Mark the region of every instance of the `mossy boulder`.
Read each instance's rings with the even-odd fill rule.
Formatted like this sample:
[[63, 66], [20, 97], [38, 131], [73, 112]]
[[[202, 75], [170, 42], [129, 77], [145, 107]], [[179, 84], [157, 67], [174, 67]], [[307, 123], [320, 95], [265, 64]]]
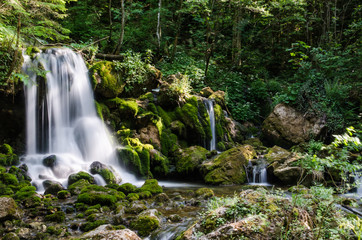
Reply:
[[195, 193], [196, 197], [206, 199], [210, 198], [214, 196], [214, 193], [212, 189], [208, 188], [200, 188], [195, 191]]
[[51, 167], [51, 168], [55, 166], [56, 165], [56, 161], [57, 159], [56, 155], [50, 155], [46, 157], [43, 160], [43, 165], [47, 167]]
[[162, 193], [163, 191], [162, 187], [160, 186], [159, 185], [157, 180], [155, 179], [147, 179], [144, 184], [139, 188], [139, 192], [142, 192], [147, 191], [152, 193], [153, 194]]
[[[286, 184], [297, 184], [298, 180], [299, 180], [302, 173], [302, 169], [295, 164], [301, 157], [296, 154], [288, 151], [278, 146], [274, 146], [273, 148], [269, 149], [268, 153], [264, 156], [269, 164], [268, 167], [268, 173], [273, 177], [275, 177], [281, 181]], [[311, 180], [310, 175], [304, 179], [303, 184], [307, 186], [311, 184]]]
[[136, 117], [137, 113], [138, 113], [139, 109], [138, 105], [135, 99], [128, 99], [115, 98], [108, 100], [106, 103], [112, 108], [116, 108], [122, 119], [128, 118], [132, 118]]
[[70, 197], [71, 195], [72, 194], [68, 191], [66, 190], [62, 190], [58, 192], [57, 195], [58, 199], [65, 199]]
[[105, 187], [94, 185], [90, 185], [86, 187], [85, 187], [78, 196], [77, 201], [77, 202], [82, 203], [84, 203], [90, 205], [94, 205], [99, 204], [103, 206], [115, 206], [115, 203], [119, 200], [124, 199], [125, 197], [124, 193], [119, 192], [113, 189], [110, 189]]
[[62, 211], [56, 211], [55, 213], [51, 214], [45, 216], [45, 221], [47, 221], [61, 223], [65, 221], [65, 213]]
[[155, 149], [151, 149], [150, 152], [150, 157], [151, 159], [150, 166], [152, 173], [156, 176], [166, 176], [169, 172], [169, 162], [167, 157], [162, 154], [162, 153]]
[[135, 220], [131, 222], [131, 228], [132, 228], [138, 231], [139, 235], [144, 237], [147, 236], [153, 231], [160, 227], [160, 221], [158, 217], [157, 216], [158, 212], [154, 209], [150, 209], [143, 212], [139, 214], [139, 215]]
[[96, 92], [97, 93], [106, 98], [113, 98], [118, 96], [123, 90], [125, 86], [125, 82], [122, 79], [122, 74], [118, 71], [115, 70], [115, 66], [113, 62], [107, 61], [101, 61], [94, 64], [90, 69], [91, 75], [92, 73], [93, 86]]
[[51, 194], [55, 196], [57, 196], [57, 193], [65, 189], [62, 185], [61, 183], [55, 181], [47, 180], [43, 182], [43, 185], [45, 189], [44, 195]]
[[0, 197], [0, 221], [4, 222], [5, 220], [20, 219], [22, 216], [22, 211], [17, 205], [13, 198], [7, 197]]
[[247, 179], [244, 166], [247, 166], [249, 160], [256, 157], [256, 153], [252, 146], [248, 145], [242, 145], [228, 150], [222, 153], [210, 162], [205, 162], [202, 167], [202, 170], [204, 174], [204, 181], [210, 184], [219, 185], [240, 184], [244, 183]]
[[93, 174], [99, 174], [104, 179], [107, 184], [116, 184], [118, 181], [115, 176], [112, 170], [107, 166], [97, 161], [96, 161], [92, 163], [90, 167], [90, 172]]
[[8, 144], [4, 144], [0, 146], [0, 166], [7, 166], [16, 165], [19, 163], [19, 159], [17, 155], [13, 153], [13, 151], [12, 147]]
[[68, 180], [68, 185], [71, 185], [76, 182], [80, 180], [81, 179], [87, 180], [90, 184], [95, 184], [95, 180], [93, 176], [92, 177], [89, 173], [82, 171], [79, 172], [74, 174], [69, 175]]
[[209, 151], [204, 148], [200, 146], [194, 146], [184, 149], [182, 149], [178, 155], [177, 154], [176, 165], [176, 172], [181, 175], [184, 176], [194, 177], [197, 176], [202, 177], [199, 173], [199, 168], [202, 163], [202, 162], [206, 160], [206, 155], [207, 155]]
[[141, 175], [141, 176], [144, 175], [140, 158], [136, 150], [135, 150], [130, 146], [126, 146], [124, 147], [116, 149], [118, 150], [119, 157], [121, 164], [126, 166], [127, 168], [128, 169], [134, 173]]
[[90, 185], [92, 185], [85, 179], [81, 179], [76, 182], [68, 186], [68, 190], [72, 195], [76, 195], [80, 194], [81, 190], [86, 187]]
[[127, 195], [130, 193], [133, 193], [137, 191], [137, 187], [134, 185], [130, 183], [125, 183], [123, 184], [118, 187], [118, 191], [120, 191]]

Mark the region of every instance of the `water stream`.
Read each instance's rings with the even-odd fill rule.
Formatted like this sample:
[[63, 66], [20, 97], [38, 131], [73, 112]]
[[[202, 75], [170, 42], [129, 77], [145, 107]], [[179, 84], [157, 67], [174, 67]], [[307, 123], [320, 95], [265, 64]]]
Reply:
[[212, 134], [212, 137], [210, 141], [210, 145], [209, 150], [212, 151], [212, 150], [216, 150], [216, 138], [215, 121], [214, 108], [214, 104], [213, 100], [209, 99], [205, 99], [204, 102], [206, 108], [209, 116], [210, 122], [210, 126]]
[[264, 158], [259, 158], [256, 162], [252, 163], [254, 162], [249, 161], [248, 165], [246, 168], [248, 183], [252, 185], [254, 184], [257, 185], [268, 185], [267, 174], [267, 164]]
[[[24, 57], [23, 71], [29, 75], [31, 81], [25, 86], [26, 106], [26, 144], [27, 150], [24, 159], [29, 169], [29, 174], [39, 191], [43, 190], [42, 182], [47, 179], [57, 181], [66, 186], [68, 176], [79, 171], [88, 171], [91, 163], [95, 161], [101, 162], [111, 167], [116, 175], [125, 182], [136, 182], [135, 177], [121, 168], [115, 149], [115, 145], [112, 141], [106, 128], [96, 113], [93, 95], [87, 68], [83, 60], [79, 55], [68, 49], [48, 49], [45, 53], [40, 53], [35, 60], [31, 60], [28, 55]], [[44, 158], [55, 155], [55, 162], [50, 165], [44, 163]], [[46, 80], [42, 80], [38, 73], [41, 65], [44, 69]]]

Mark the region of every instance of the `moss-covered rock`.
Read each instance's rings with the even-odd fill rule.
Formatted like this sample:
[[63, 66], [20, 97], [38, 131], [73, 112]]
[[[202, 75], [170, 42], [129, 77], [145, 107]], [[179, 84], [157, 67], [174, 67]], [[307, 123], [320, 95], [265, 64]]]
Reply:
[[58, 192], [57, 195], [58, 199], [65, 199], [70, 197], [71, 195], [72, 194], [68, 191], [66, 190], [62, 190]]
[[292, 154], [292, 153], [287, 150], [282, 148], [278, 146], [275, 146], [271, 148], [265, 156], [265, 159], [266, 157], [268, 163], [278, 162], [282, 163], [289, 158]]
[[85, 187], [78, 196], [77, 201], [77, 202], [82, 203], [84, 203], [90, 205], [94, 205], [99, 204], [103, 206], [114, 206], [117, 201], [125, 198], [125, 194], [121, 192], [115, 191], [117, 190], [107, 188], [105, 187], [94, 185], [90, 185], [86, 187]]
[[143, 236], [148, 236], [151, 232], [158, 228], [159, 228], [160, 224], [159, 220], [157, 217], [151, 216], [139, 216], [135, 221], [131, 222], [131, 228], [132, 228], [138, 231], [139, 235], [145, 237]]
[[56, 211], [55, 213], [48, 215], [45, 216], [45, 221], [55, 222], [60, 223], [65, 221], [65, 213], [62, 211]]
[[16, 203], [12, 198], [8, 197], [0, 197], [0, 221], [4, 222], [5, 220], [20, 219], [22, 216], [22, 210], [18, 207]]
[[127, 195], [127, 199], [131, 201], [135, 201], [139, 199], [139, 195], [136, 193], [130, 193]]
[[17, 155], [13, 153], [13, 151], [12, 147], [8, 144], [4, 144], [0, 146], [0, 166], [7, 166], [16, 165], [19, 163], [19, 159]]
[[174, 154], [179, 147], [180, 147], [178, 143], [178, 139], [176, 135], [172, 133], [171, 132], [169, 129], [166, 129], [162, 132], [161, 137], [161, 150], [162, 154], [166, 156], [170, 156], [174, 155]]
[[167, 157], [166, 157], [160, 152], [155, 149], [151, 149], [150, 151], [151, 163], [151, 172], [157, 176], [165, 176], [168, 174], [169, 170], [169, 162]]
[[200, 188], [195, 191], [196, 198], [197, 197], [201, 198], [206, 199], [210, 198], [214, 196], [214, 193], [212, 189], [208, 188]]
[[55, 196], [56, 196], [58, 192], [64, 190], [64, 188], [61, 183], [55, 181], [47, 180], [43, 182], [43, 187], [44, 185], [45, 190], [44, 194], [47, 195], [47, 194], [51, 194]]
[[86, 187], [90, 185], [92, 185], [85, 179], [81, 179], [76, 182], [68, 186], [68, 190], [72, 195], [76, 195], [80, 194], [81, 190]]
[[91, 75], [92, 73], [93, 86], [96, 92], [106, 98], [112, 98], [117, 96], [123, 91], [125, 84], [122, 78], [122, 74], [118, 71], [115, 70], [114, 63], [109, 61], [101, 61], [94, 64], [90, 69]]
[[153, 194], [160, 193], [164, 192], [163, 191], [162, 187], [158, 185], [158, 181], [155, 179], [147, 179], [144, 184], [139, 188], [139, 192], [142, 192], [147, 191], [152, 193]]
[[134, 173], [141, 175], [141, 176], [145, 174], [144, 173], [142, 167], [140, 158], [136, 150], [135, 150], [130, 146], [124, 146], [126, 147], [118, 148], [118, 153], [120, 158], [121, 164], [126, 166], [128, 169]]
[[122, 118], [132, 118], [136, 117], [137, 113], [138, 113], [139, 109], [138, 105], [135, 99], [128, 99], [114, 98], [107, 101], [108, 105], [116, 107], [119, 113]]
[[176, 163], [176, 172], [184, 176], [194, 177], [197, 176], [201, 177], [199, 173], [199, 168], [202, 162], [206, 160], [206, 156], [209, 151], [204, 148], [200, 146], [193, 146], [182, 150], [177, 156]]
[[118, 187], [118, 191], [120, 191], [127, 195], [130, 193], [133, 193], [137, 191], [137, 187], [134, 185], [130, 183], [125, 183], [123, 184]]
[[90, 175], [90, 174], [83, 171], [80, 171], [80, 172], [73, 174], [69, 175], [68, 180], [68, 185], [71, 185], [76, 182], [80, 180], [81, 179], [87, 180], [90, 184], [95, 184], [95, 180], [93, 176]]
[[107, 166], [97, 161], [95, 162], [93, 162], [90, 167], [90, 172], [93, 174], [99, 174], [104, 179], [107, 184], [116, 184], [118, 181], [115, 176], [111, 169]]
[[247, 165], [249, 160], [256, 157], [256, 153], [254, 149], [249, 145], [243, 145], [228, 150], [222, 153], [210, 162], [205, 162], [202, 167], [205, 182], [207, 183], [219, 185], [236, 184], [240, 184], [244, 183], [247, 179], [244, 167]]

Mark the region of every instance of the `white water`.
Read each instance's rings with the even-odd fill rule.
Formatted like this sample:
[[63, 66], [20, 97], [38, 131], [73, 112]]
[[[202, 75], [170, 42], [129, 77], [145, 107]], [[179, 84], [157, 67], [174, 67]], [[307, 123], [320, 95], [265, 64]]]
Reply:
[[214, 111], [213, 100], [207, 99], [205, 99], [204, 102], [206, 108], [209, 116], [210, 122], [210, 126], [212, 134], [212, 139], [210, 140], [210, 144], [209, 151], [216, 150], [216, 139], [215, 122], [215, 118]]
[[[29, 169], [29, 174], [39, 191], [43, 190], [42, 182], [47, 179], [54, 180], [66, 185], [68, 176], [79, 171], [88, 171], [92, 162], [99, 161], [111, 167], [117, 176], [125, 182], [136, 182], [135, 177], [121, 168], [116, 154], [115, 147], [111, 140], [106, 128], [96, 113], [92, 89], [88, 75], [88, 70], [82, 58], [69, 49], [50, 49], [38, 55], [38, 60], [31, 61], [28, 56], [24, 56], [25, 63], [22, 70], [29, 75], [30, 81], [25, 88], [26, 101], [27, 153], [24, 159]], [[40, 64], [43, 66], [46, 72], [46, 80], [42, 88], [42, 82], [37, 82], [37, 77], [32, 69]], [[43, 166], [43, 159], [50, 155], [56, 155], [56, 165], [52, 167]], [[102, 182], [97, 175], [98, 181]]]
[[267, 177], [267, 168], [266, 170], [267, 165], [264, 159], [260, 159], [256, 162], [258, 163], [254, 165], [250, 161], [246, 170], [247, 171], [248, 181], [249, 184], [256, 184], [261, 185], [268, 184]]

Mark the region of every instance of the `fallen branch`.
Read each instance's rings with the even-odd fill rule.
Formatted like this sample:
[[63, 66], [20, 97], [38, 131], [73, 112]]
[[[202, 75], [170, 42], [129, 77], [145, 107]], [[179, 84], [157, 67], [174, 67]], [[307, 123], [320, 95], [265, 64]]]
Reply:
[[123, 55], [119, 55], [107, 54], [97, 53], [96, 56], [96, 58], [107, 60], [123, 60], [124, 58], [124, 56]]

